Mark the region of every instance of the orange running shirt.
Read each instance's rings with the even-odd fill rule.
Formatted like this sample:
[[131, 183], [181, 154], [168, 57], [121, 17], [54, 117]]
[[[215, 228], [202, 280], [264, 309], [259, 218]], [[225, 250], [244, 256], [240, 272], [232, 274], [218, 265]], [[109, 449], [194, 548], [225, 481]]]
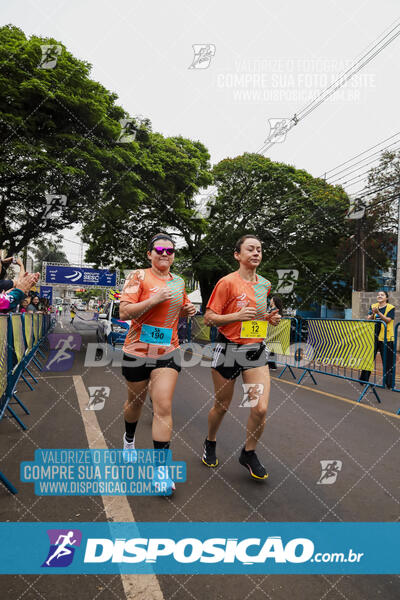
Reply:
[[[178, 326], [179, 314], [182, 306], [189, 302], [186, 292], [184, 280], [179, 276], [170, 273], [170, 280], [158, 279], [150, 268], [133, 271], [125, 283], [120, 300], [132, 303], [137, 303], [146, 300], [156, 293], [163, 287], [167, 286], [171, 289], [172, 295], [171, 299], [164, 301], [131, 321], [131, 325], [124, 343], [123, 350], [126, 354], [141, 357], [146, 356], [157, 357], [172, 351], [179, 347], [178, 332]], [[144, 324], [157, 327], [172, 328], [172, 336], [170, 345], [166, 346], [140, 341], [141, 331]]]
[[[255, 319], [264, 321], [267, 313], [267, 297], [271, 289], [271, 283], [260, 275], [255, 276], [257, 277], [256, 283], [245, 280], [240, 276], [239, 271], [235, 271], [220, 279], [216, 285], [207, 304], [207, 308], [220, 315], [228, 314], [239, 312], [244, 306], [255, 307], [257, 311]], [[242, 322], [238, 321], [226, 325], [220, 326], [218, 329], [223, 335], [231, 341], [238, 344], [246, 344], [250, 343], [261, 342], [263, 338], [240, 338]]]

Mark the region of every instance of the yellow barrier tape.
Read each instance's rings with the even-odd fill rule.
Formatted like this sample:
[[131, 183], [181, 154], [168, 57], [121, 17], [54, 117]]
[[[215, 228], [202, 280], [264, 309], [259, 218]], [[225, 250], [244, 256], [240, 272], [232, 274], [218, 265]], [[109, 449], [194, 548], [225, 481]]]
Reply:
[[33, 344], [32, 336], [33, 320], [33, 315], [25, 312], [24, 316], [25, 330], [25, 336], [27, 345], [27, 349], [28, 353], [32, 348]]
[[33, 326], [34, 338], [34, 342], [35, 346], [38, 342], [39, 338], [39, 314], [35, 313], [33, 315]]
[[13, 335], [13, 341], [14, 349], [17, 359], [18, 365], [24, 356], [25, 348], [23, 337], [22, 324], [22, 316], [15, 314], [17, 315], [11, 315], [11, 319]]
[[275, 354], [286, 355], [289, 353], [290, 341], [291, 323], [291, 319], [282, 319], [278, 325], [274, 326], [268, 323], [266, 339], [266, 343], [268, 350], [275, 353]]

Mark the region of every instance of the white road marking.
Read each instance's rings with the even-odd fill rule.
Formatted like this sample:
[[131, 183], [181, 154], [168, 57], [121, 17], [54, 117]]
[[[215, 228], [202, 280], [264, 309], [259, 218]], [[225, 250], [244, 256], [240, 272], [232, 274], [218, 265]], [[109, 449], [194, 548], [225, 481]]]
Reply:
[[[106, 449], [108, 448], [97, 419], [96, 411], [85, 410], [88, 404], [89, 396], [81, 376], [74, 375], [73, 379], [83, 422], [90, 449]], [[155, 574], [137, 575], [139, 574], [121, 574], [122, 582], [127, 600], [165, 600], [157, 578]], [[110, 521], [119, 522], [135, 522], [134, 516], [127, 500], [126, 496], [101, 496], [107, 517]]]

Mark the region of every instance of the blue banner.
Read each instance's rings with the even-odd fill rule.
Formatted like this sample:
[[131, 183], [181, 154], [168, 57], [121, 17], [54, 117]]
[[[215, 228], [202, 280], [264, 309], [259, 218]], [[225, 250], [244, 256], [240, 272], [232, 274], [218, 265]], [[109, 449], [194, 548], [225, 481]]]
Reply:
[[96, 287], [115, 287], [117, 282], [117, 274], [105, 269], [95, 269], [83, 267], [77, 267], [49, 264], [51, 265], [46, 265], [45, 274], [45, 281], [48, 283], [66, 284], [85, 287], [93, 286]]
[[400, 570], [400, 523], [328, 523], [208, 522], [161, 522], [121, 523], [105, 522], [19, 523], [0, 523], [0, 539], [8, 541], [0, 545], [0, 574], [118, 574], [123, 573], [196, 574], [398, 574]]
[[52, 296], [53, 292], [53, 290], [52, 286], [41, 285], [40, 288], [40, 297], [44, 298], [48, 298], [50, 306], [51, 305], [52, 305], [53, 300]]

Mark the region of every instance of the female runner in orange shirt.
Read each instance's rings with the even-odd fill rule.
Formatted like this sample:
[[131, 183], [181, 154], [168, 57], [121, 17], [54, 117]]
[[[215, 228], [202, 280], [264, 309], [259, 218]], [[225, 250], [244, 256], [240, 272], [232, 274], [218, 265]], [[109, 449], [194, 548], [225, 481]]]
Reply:
[[239, 262], [239, 270], [229, 274], [218, 281], [208, 302], [204, 323], [218, 327], [218, 337], [212, 362], [212, 374], [215, 390], [215, 403], [208, 416], [208, 435], [204, 443], [202, 462], [209, 467], [215, 467], [219, 464], [216, 455], [216, 434], [231, 403], [236, 378], [242, 373], [243, 382], [248, 385], [248, 393], [250, 413], [247, 423], [246, 441], [239, 458], [239, 462], [248, 469], [253, 478], [260, 480], [268, 477], [266, 470], [259, 460], [255, 452], [256, 445], [264, 429], [270, 390], [270, 379], [268, 365], [268, 354], [264, 341], [267, 322], [277, 326], [281, 318], [277, 310], [267, 313], [267, 297], [271, 288], [271, 283], [255, 272], [262, 259], [261, 241], [255, 236], [249, 234], [241, 237], [236, 244], [233, 257]]
[[[178, 335], [178, 321], [181, 316], [193, 316], [197, 311], [187, 297], [184, 280], [169, 271], [174, 260], [175, 250], [174, 242], [168, 234], [161, 233], [154, 236], [149, 242], [147, 255], [152, 264], [150, 268], [137, 270], [131, 274], [124, 286], [120, 301], [120, 319], [132, 321], [123, 348], [124, 354], [122, 372], [127, 381], [128, 398], [124, 406], [125, 429], [124, 450], [134, 450], [135, 446], [134, 438], [137, 425], [150, 381], [154, 415], [152, 427], [153, 446], [157, 450], [168, 449], [172, 432], [172, 401], [178, 375], [181, 369]], [[167, 495], [171, 494], [176, 487], [170, 478], [167, 483]]]

